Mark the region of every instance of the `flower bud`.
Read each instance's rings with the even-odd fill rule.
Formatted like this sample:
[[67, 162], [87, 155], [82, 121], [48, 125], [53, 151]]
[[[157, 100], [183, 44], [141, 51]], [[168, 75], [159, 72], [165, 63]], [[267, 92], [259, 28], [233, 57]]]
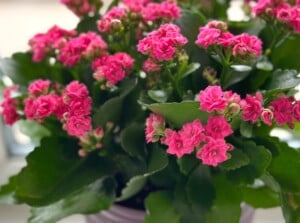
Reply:
[[229, 113], [233, 115], [235, 115], [239, 113], [241, 109], [241, 106], [237, 103], [231, 103], [228, 108]]
[[78, 151], [78, 155], [81, 157], [85, 157], [87, 154], [85, 150], [81, 149]]
[[261, 118], [264, 123], [269, 126], [273, 125], [272, 124], [272, 121], [274, 117], [274, 116], [273, 112], [269, 109], [263, 109], [262, 113], [261, 114]]

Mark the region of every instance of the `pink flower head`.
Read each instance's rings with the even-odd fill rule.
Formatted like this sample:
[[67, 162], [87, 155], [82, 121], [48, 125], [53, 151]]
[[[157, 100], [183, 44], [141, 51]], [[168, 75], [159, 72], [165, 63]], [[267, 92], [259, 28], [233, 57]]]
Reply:
[[213, 45], [218, 44], [218, 40], [221, 35], [221, 30], [216, 28], [201, 27], [200, 29], [200, 33], [198, 34], [197, 39], [195, 43], [199, 46], [205, 49]]
[[94, 78], [99, 81], [103, 81], [106, 80], [110, 85], [114, 85], [116, 84], [125, 78], [129, 74], [133, 67], [134, 60], [129, 54], [121, 52], [119, 52], [113, 55], [104, 55], [98, 58], [93, 62], [92, 67], [95, 71], [93, 75]]
[[226, 32], [228, 28], [227, 23], [223, 21], [215, 20], [211, 20], [213, 21], [208, 22], [205, 27], [210, 28], [215, 28], [221, 30], [222, 32]]
[[28, 92], [32, 94], [33, 95], [37, 96], [41, 94], [47, 94], [49, 89], [49, 87], [51, 83], [49, 80], [45, 80], [40, 79], [36, 80], [32, 83], [30, 84], [28, 88]]
[[232, 33], [228, 32], [223, 32], [218, 39], [218, 44], [226, 48], [233, 46], [235, 42], [234, 41], [234, 35]]
[[163, 117], [159, 115], [152, 113], [151, 113], [149, 117], [146, 120], [146, 126], [145, 131], [146, 139], [147, 143], [153, 142], [157, 142], [162, 135], [165, 128], [165, 121]]
[[68, 115], [71, 116], [78, 116], [80, 115], [85, 116], [90, 114], [92, 103], [92, 101], [90, 97], [80, 99], [72, 100], [68, 103]]
[[194, 150], [194, 148], [184, 146], [184, 141], [179, 133], [170, 129], [166, 129], [165, 132], [164, 144], [168, 145], [167, 153], [170, 154], [175, 155], [179, 158], [180, 158], [185, 154], [189, 154], [193, 152]]
[[97, 23], [98, 29], [101, 32], [110, 32], [114, 26], [115, 22], [118, 21], [121, 25], [121, 20], [123, 20], [127, 15], [126, 9], [118, 6], [116, 6], [111, 9], [105, 14], [102, 17]]
[[260, 117], [262, 110], [263, 112], [262, 102], [263, 104], [263, 99], [261, 93], [256, 93], [255, 97], [247, 94], [245, 99], [241, 101], [242, 115], [242, 119], [245, 121], [249, 121], [253, 123], [255, 123], [258, 119]]
[[200, 91], [198, 99], [199, 99], [200, 105], [200, 109], [205, 111], [208, 112], [218, 111], [221, 112], [225, 111], [226, 108], [228, 104], [228, 102], [225, 96], [225, 94], [222, 90], [220, 86], [209, 86], [205, 89]]
[[274, 118], [276, 122], [279, 126], [286, 124], [292, 123], [293, 119], [293, 106], [291, 98], [287, 97], [281, 97], [270, 103], [270, 105], [272, 108], [274, 114]]
[[168, 61], [173, 59], [177, 53], [177, 49], [187, 43], [187, 39], [182, 35], [181, 35], [179, 27], [174, 24], [162, 24], [159, 29], [152, 32], [147, 35], [144, 39], [140, 40], [137, 46], [138, 51], [144, 54], [148, 55], [155, 61]]
[[298, 2], [298, 6], [296, 6], [292, 8], [291, 9], [290, 13], [291, 13], [289, 24], [293, 27], [294, 31], [294, 32], [299, 33], [300, 33], [300, 5]]
[[52, 95], [42, 95], [33, 101], [33, 108], [35, 108], [35, 119], [43, 119], [51, 115], [56, 109], [56, 97]]
[[244, 33], [234, 37], [233, 55], [237, 57], [241, 57], [243, 59], [248, 56], [251, 58], [257, 58], [261, 55], [262, 51], [262, 41], [257, 37], [256, 36], [252, 36], [246, 33]]
[[205, 132], [206, 136], [211, 137], [215, 139], [222, 139], [232, 134], [233, 132], [233, 131], [230, 124], [227, 121], [224, 116], [210, 116], [208, 119], [207, 124], [205, 127]]
[[266, 125], [270, 126], [272, 125], [272, 121], [274, 117], [274, 116], [273, 112], [269, 109], [263, 109], [262, 113], [261, 114], [261, 119]]
[[197, 156], [198, 159], [201, 159], [204, 165], [210, 165], [216, 167], [218, 164], [223, 162], [227, 160], [228, 158], [227, 153], [230, 149], [231, 151], [232, 146], [228, 144], [222, 139], [210, 139], [206, 145], [205, 145], [198, 151]]
[[140, 13], [145, 6], [151, 1], [149, 0], [122, 0], [122, 3], [129, 9], [134, 12], [139, 13]]
[[297, 120], [295, 121], [300, 122], [300, 101], [296, 101], [293, 105], [293, 114], [294, 120]]
[[160, 19], [164, 20], [165, 21], [170, 21], [172, 20], [180, 17], [180, 9], [177, 5], [176, 3], [172, 2], [165, 1], [161, 3], [150, 3], [145, 6], [142, 11], [142, 15], [145, 21], [154, 21]]
[[290, 22], [292, 14], [292, 10], [290, 9], [292, 9], [291, 5], [286, 3], [283, 3], [279, 5], [275, 8], [274, 13], [277, 20], [281, 22], [288, 23]]
[[257, 4], [252, 8], [252, 12], [257, 16], [258, 16], [266, 12], [266, 9], [272, 9], [273, 7], [273, 0], [258, 0]]
[[61, 50], [58, 56], [58, 60], [62, 62], [65, 66], [71, 66], [69, 67], [76, 65], [81, 59], [82, 58], [92, 58], [100, 55], [106, 51], [107, 47], [107, 45], [102, 38], [102, 37], [93, 32], [89, 32], [87, 33], [83, 33], [79, 36], [70, 40], [70, 41], [66, 43], [64, 47]]
[[89, 92], [87, 88], [84, 84], [80, 83], [77, 81], [73, 81], [67, 85], [65, 91], [65, 95], [70, 99], [75, 100], [85, 98], [89, 95]]
[[179, 132], [179, 134], [183, 141], [183, 147], [187, 149], [188, 148], [189, 148], [188, 151], [192, 150], [196, 147], [200, 145], [200, 143], [204, 141], [205, 139], [204, 133], [204, 129], [200, 120], [197, 119], [192, 122], [188, 123], [187, 122]]
[[161, 65], [154, 62], [150, 59], [147, 59], [143, 64], [143, 70], [146, 72], [150, 72], [148, 73], [160, 71], [161, 67]]
[[65, 129], [69, 135], [79, 137], [83, 136], [85, 134], [92, 129], [91, 122], [91, 118], [87, 116], [72, 116], [68, 118], [64, 126]]
[[17, 107], [18, 103], [16, 99], [12, 98], [11, 95], [12, 92], [17, 90], [18, 88], [18, 86], [14, 86], [10, 87], [7, 87], [4, 91], [3, 93], [4, 99], [0, 105], [2, 109], [1, 113], [4, 119], [4, 123], [8, 125], [12, 125], [13, 124], [18, 120], [20, 119], [20, 115], [17, 112]]
[[76, 35], [76, 31], [74, 30], [65, 30], [57, 26], [54, 26], [45, 33], [39, 33], [34, 36], [29, 40], [29, 44], [33, 53], [33, 54], [32, 58], [34, 62], [38, 62], [43, 60], [49, 53], [54, 52], [55, 49], [58, 49], [62, 47], [69, 38]]
[[60, 0], [61, 3], [66, 5], [73, 13], [80, 17], [82, 17], [87, 15], [90, 13], [96, 13], [96, 12], [102, 5], [102, 1], [100, 0], [92, 0], [94, 1], [86, 0]]

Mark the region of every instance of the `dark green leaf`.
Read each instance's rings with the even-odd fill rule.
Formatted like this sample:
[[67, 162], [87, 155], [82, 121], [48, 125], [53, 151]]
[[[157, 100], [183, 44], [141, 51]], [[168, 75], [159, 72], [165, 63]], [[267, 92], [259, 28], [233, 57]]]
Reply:
[[264, 87], [264, 89], [269, 90], [285, 90], [296, 87], [300, 82], [300, 78], [298, 76], [298, 72], [295, 70], [276, 70], [267, 83]]
[[[206, 218], [206, 223], [225, 223], [223, 222], [237, 223], [239, 222], [241, 213], [241, 209], [240, 205], [242, 196], [239, 188], [230, 182], [223, 176], [217, 176], [213, 178], [213, 184], [215, 188], [216, 192], [216, 198], [211, 209]], [[230, 194], [230, 200], [229, 196]]]
[[181, 158], [178, 158], [177, 161], [178, 164], [181, 172], [186, 175], [187, 175], [200, 163], [198, 159], [194, 156], [196, 155], [186, 155]]
[[192, 63], [188, 65], [184, 72], [180, 75], [180, 79], [184, 78], [196, 71], [196, 70], [200, 68], [201, 64], [200, 66], [200, 63]]
[[100, 19], [98, 14], [97, 13], [94, 17], [86, 16], [82, 19], [81, 20], [78, 24], [76, 28], [76, 30], [80, 33], [85, 33], [91, 31], [93, 31], [98, 32], [97, 25], [97, 21]]
[[234, 170], [240, 168], [249, 164], [250, 162], [250, 160], [246, 154], [240, 150], [236, 148], [234, 150], [230, 151], [230, 159], [220, 164], [220, 167], [226, 170]]
[[201, 121], [206, 122], [208, 115], [208, 113], [199, 110], [199, 102], [189, 101], [182, 101], [184, 102], [176, 103], [169, 103], [151, 104], [146, 106], [153, 112], [161, 115], [177, 127], [181, 127], [184, 124], [190, 121], [192, 121], [196, 119], [200, 119]]
[[247, 138], [251, 138], [252, 136], [253, 128], [253, 124], [252, 124], [248, 122], [243, 121], [242, 123], [241, 121], [240, 130], [241, 135]]
[[121, 193], [121, 196], [117, 198], [117, 201], [122, 201], [127, 199], [133, 196], [139, 192], [145, 185], [147, 181], [147, 177], [146, 177], [143, 175], [139, 176], [136, 176], [132, 178], [128, 181], [126, 185], [123, 189]]
[[180, 223], [180, 216], [175, 210], [173, 206], [173, 199], [171, 194], [167, 192], [161, 191], [157, 192], [152, 193], [146, 198], [145, 203], [147, 211], [147, 215], [145, 219], [144, 223], [156, 223], [161, 222], [176, 223]]
[[283, 192], [281, 193], [282, 209], [283, 213], [286, 223], [300, 223], [300, 196], [299, 194], [287, 193]]
[[44, 138], [41, 142], [41, 146], [35, 149], [27, 158], [27, 165], [18, 175], [16, 181], [16, 195], [19, 200], [27, 203], [33, 206], [40, 205], [47, 205], [59, 200], [84, 186], [89, 184], [99, 178], [115, 172], [114, 167], [107, 157], [106, 159], [92, 155], [85, 158], [80, 158], [78, 155], [78, 146], [76, 140], [56, 137], [54, 138]]
[[269, 208], [273, 207], [280, 206], [280, 198], [279, 193], [275, 192], [269, 188], [264, 186], [264, 187], [255, 188], [247, 187], [242, 187], [243, 201], [255, 208]]
[[29, 218], [29, 223], [53, 223], [63, 218], [73, 214], [87, 214], [96, 213], [101, 210], [108, 209], [112, 204], [114, 200], [115, 194], [115, 190], [116, 186], [115, 181], [111, 178], [104, 178], [93, 183], [65, 197], [65, 198], [45, 207], [33, 208], [31, 211], [32, 215], [30, 219]]
[[9, 182], [6, 184], [0, 187], [0, 204], [15, 204], [19, 203], [16, 197], [15, 198], [16, 182], [16, 176], [13, 176], [9, 178]]
[[222, 83], [222, 87], [226, 89], [227, 88], [243, 80], [249, 75], [251, 70], [253, 68], [247, 65], [232, 65], [228, 71], [226, 75], [226, 81], [223, 81]]
[[274, 67], [273, 68], [273, 64], [269, 61], [263, 60], [256, 63], [256, 68], [260, 70], [267, 71], [272, 71]]
[[168, 97], [168, 93], [166, 91], [162, 90], [149, 90], [148, 92], [148, 96], [152, 99], [157, 102], [159, 102], [163, 103], [167, 101]]

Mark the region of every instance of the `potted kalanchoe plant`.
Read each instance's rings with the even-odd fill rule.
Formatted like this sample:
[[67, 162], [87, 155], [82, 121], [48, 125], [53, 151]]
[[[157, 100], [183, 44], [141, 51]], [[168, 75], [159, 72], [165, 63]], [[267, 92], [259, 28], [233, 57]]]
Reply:
[[[244, 1], [244, 10], [249, 20], [240, 22], [227, 21], [227, 10], [231, 1], [204, 0], [194, 1], [166, 1], [132, 0], [115, 1], [101, 14], [102, 1], [94, 0], [60, 0], [80, 18], [78, 26], [71, 31], [55, 26], [44, 32], [37, 34], [29, 40], [30, 51], [13, 54], [11, 58], [2, 58], [0, 62], [1, 77], [9, 77], [14, 84], [3, 90], [2, 113], [4, 123], [26, 125], [24, 132], [34, 139], [37, 147], [26, 157], [27, 165], [5, 185], [0, 188], [0, 203], [27, 204], [32, 207], [31, 223], [55, 222], [62, 218], [75, 213], [90, 214], [109, 209], [114, 204], [140, 210], [144, 213], [136, 222], [157, 223], [237, 223], [241, 218], [242, 209], [246, 204], [255, 208], [281, 207], [287, 223], [300, 223], [300, 152], [269, 133], [276, 127], [297, 133], [300, 120], [300, 102], [295, 97], [295, 87], [299, 84], [300, 2], [293, 0], [272, 0]], [[108, 222], [134, 222], [121, 215], [121, 220]]]

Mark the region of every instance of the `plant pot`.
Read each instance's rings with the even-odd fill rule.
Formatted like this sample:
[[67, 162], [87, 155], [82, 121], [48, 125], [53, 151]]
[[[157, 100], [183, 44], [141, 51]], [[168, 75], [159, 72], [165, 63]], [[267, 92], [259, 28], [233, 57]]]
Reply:
[[[117, 205], [113, 205], [110, 209], [106, 211], [102, 211], [101, 213], [93, 215], [88, 215], [86, 218], [86, 222], [89, 223], [142, 223], [144, 218], [146, 214], [145, 211], [137, 210]], [[242, 205], [242, 215], [239, 223], [251, 223], [253, 219], [254, 215], [254, 209], [246, 205]]]

